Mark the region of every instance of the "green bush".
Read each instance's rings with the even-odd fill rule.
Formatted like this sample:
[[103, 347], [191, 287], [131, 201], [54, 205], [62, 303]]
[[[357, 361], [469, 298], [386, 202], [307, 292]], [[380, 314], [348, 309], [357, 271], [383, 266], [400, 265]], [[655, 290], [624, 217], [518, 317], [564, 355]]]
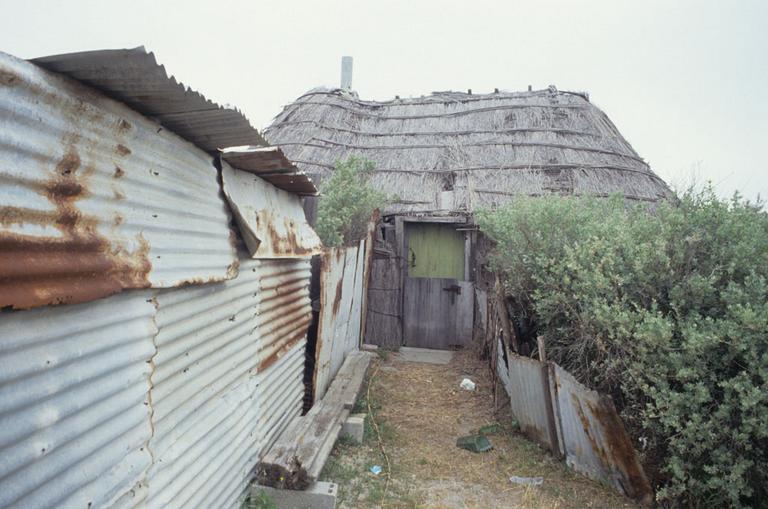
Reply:
[[369, 185], [369, 179], [374, 167], [373, 162], [352, 155], [348, 159], [337, 162], [330, 178], [320, 186], [321, 196], [319, 201], [317, 222], [315, 229], [325, 246], [337, 246], [348, 245], [363, 238], [366, 234], [371, 215], [375, 209], [383, 207], [387, 202], [387, 196]]
[[503, 275], [504, 286], [518, 313], [531, 316], [547, 345], [547, 354], [589, 386], [612, 395], [653, 479], [660, 503], [701, 507], [768, 507], [768, 217], [761, 207], [735, 196], [732, 200], [720, 200], [709, 190], [682, 194], [675, 204], [661, 204], [652, 213], [645, 207], [628, 207], [620, 196], [609, 199], [562, 197], [527, 198], [495, 211], [480, 211], [476, 215], [482, 231], [496, 242], [491, 264]]

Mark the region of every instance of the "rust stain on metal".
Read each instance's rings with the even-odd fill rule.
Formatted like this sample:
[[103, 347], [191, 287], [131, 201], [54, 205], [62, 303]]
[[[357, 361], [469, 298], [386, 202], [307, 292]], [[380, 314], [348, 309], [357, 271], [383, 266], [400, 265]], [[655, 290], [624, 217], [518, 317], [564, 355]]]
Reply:
[[628, 496], [638, 500], [647, 505], [653, 501], [653, 493], [649, 482], [640, 464], [628, 433], [616, 411], [612, 401], [608, 397], [601, 395], [598, 404], [594, 405], [588, 402], [588, 407], [595, 418], [601, 424], [608, 451], [603, 451], [600, 455], [609, 459], [609, 463], [626, 477], [622, 483], [624, 489]]
[[287, 339], [284, 345], [260, 362], [256, 369], [259, 371], [264, 371], [274, 364], [289, 351], [305, 336], [311, 320], [311, 315], [309, 318], [302, 321], [304, 325], [296, 332]]
[[123, 177], [125, 173], [125, 171], [121, 168], [118, 166], [116, 166], [114, 172], [114, 178], [118, 179]]
[[281, 234], [275, 227], [275, 216], [268, 210], [261, 210], [256, 213], [256, 225], [259, 232], [263, 229], [269, 239], [273, 254], [277, 256], [304, 256], [312, 254], [313, 250], [302, 243], [294, 220], [289, 218], [283, 218], [283, 224], [286, 234]]
[[21, 79], [16, 74], [6, 71], [0, 71], [0, 85], [7, 86], [15, 86], [21, 82]]
[[123, 134], [131, 130], [132, 126], [129, 122], [124, 119], [120, 119], [120, 120], [117, 125], [117, 130], [118, 134]]
[[51, 175], [38, 190], [55, 208], [50, 212], [33, 212], [29, 210], [10, 207], [0, 208], [0, 221], [5, 226], [12, 224], [32, 224], [54, 227], [61, 235], [44, 237], [12, 232], [0, 232], [0, 307], [23, 309], [46, 305], [84, 302], [114, 294], [125, 288], [141, 288], [150, 286], [147, 278], [152, 266], [148, 256], [150, 246], [140, 233], [135, 238], [138, 247], [131, 252], [122, 246], [115, 246], [97, 232], [97, 219], [83, 215], [76, 203], [89, 195], [88, 178], [94, 171], [93, 167], [84, 166], [74, 144], [77, 140], [72, 139], [63, 156], [51, 171]]
[[337, 282], [336, 287], [334, 300], [332, 308], [333, 316], [337, 316], [342, 298], [342, 290], [343, 278]]
[[600, 424], [604, 442], [604, 447], [595, 439], [591, 424], [576, 394], [571, 394], [573, 404], [577, 412], [585, 434], [589, 441], [593, 451], [597, 454], [604, 465], [621, 474], [621, 484], [627, 496], [648, 505], [653, 501], [653, 492], [649, 482], [640, 464], [630, 438], [610, 399], [601, 394], [597, 405], [590, 401], [585, 402], [589, 412], [596, 422]]
[[116, 151], [118, 155], [122, 156], [126, 156], [131, 154], [132, 152], [129, 148], [122, 144], [118, 144], [116, 147]]

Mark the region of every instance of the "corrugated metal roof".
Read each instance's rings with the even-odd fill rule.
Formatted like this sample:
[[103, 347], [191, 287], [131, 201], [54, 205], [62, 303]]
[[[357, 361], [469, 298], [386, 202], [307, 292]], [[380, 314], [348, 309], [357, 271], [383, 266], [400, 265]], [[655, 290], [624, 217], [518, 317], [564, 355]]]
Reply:
[[141, 48], [100, 50], [65, 54], [35, 58], [30, 61], [49, 70], [61, 73], [91, 86], [130, 106], [143, 114], [155, 119], [162, 125], [207, 151], [211, 152], [220, 148], [244, 145], [266, 145], [265, 141], [242, 113], [236, 109], [219, 105], [205, 98], [202, 94], [187, 87], [168, 74], [163, 66], [158, 64], [154, 54]]
[[[157, 352], [152, 382], [153, 436], [149, 446], [156, 460], [149, 472], [148, 506], [184, 505], [209, 500], [215, 505], [230, 506], [241, 492], [265, 434], [274, 428], [275, 421], [300, 412], [304, 388], [301, 375], [304, 361], [283, 363], [282, 358], [294, 358], [297, 349], [302, 350], [311, 312], [308, 294], [309, 261], [283, 260], [265, 261], [242, 258], [238, 278], [221, 283], [161, 291], [156, 297], [158, 333], [156, 338]], [[286, 397], [278, 402], [260, 401], [261, 397], [274, 392]], [[273, 414], [263, 415], [262, 404]]]
[[0, 478], [0, 507], [104, 507], [128, 491], [144, 474], [152, 459], [146, 447], [151, 433], [148, 400], [150, 361], [155, 351], [152, 339], [156, 331], [153, 319], [155, 309], [147, 291], [134, 291], [87, 304], [0, 314]]
[[300, 197], [279, 189], [258, 177], [246, 172], [235, 169], [222, 161], [222, 177], [224, 192], [237, 221], [242, 236], [252, 256], [258, 258], [306, 257], [321, 252], [322, 242], [306, 220]]
[[318, 191], [310, 177], [300, 170], [290, 161], [286, 157], [281, 149], [276, 147], [237, 146], [239, 147], [231, 147], [221, 150], [221, 157], [235, 168], [255, 174], [279, 188], [298, 195], [312, 196], [317, 195]]
[[84, 86], [9, 55], [0, 53], [0, 248], [0, 307], [28, 308], [48, 304], [75, 303], [106, 296], [124, 288], [163, 287], [233, 278], [237, 271], [237, 261], [229, 227], [229, 212], [219, 193], [217, 174], [211, 156], [126, 107]]

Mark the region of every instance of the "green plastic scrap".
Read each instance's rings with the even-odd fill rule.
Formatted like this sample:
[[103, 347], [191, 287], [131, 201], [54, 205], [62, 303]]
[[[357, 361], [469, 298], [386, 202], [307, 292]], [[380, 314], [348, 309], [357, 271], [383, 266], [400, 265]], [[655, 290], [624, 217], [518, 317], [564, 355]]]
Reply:
[[489, 440], [485, 436], [477, 434], [479, 435], [472, 435], [458, 438], [456, 443], [457, 447], [468, 450], [472, 452], [479, 453], [488, 451], [492, 449], [492, 446]]

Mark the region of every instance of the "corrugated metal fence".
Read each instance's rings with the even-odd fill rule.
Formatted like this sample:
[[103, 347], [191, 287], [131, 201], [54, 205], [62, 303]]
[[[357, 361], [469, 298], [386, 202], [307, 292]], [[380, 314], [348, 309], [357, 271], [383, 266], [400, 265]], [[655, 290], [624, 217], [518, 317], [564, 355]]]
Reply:
[[654, 496], [628, 434], [610, 398], [589, 389], [580, 383], [568, 372], [553, 362], [543, 362], [514, 354], [505, 347], [503, 340], [498, 338], [496, 372], [510, 399], [512, 412], [526, 435], [551, 451], [555, 456], [564, 457], [570, 467], [594, 479], [608, 483], [620, 492], [644, 503], [650, 503]]
[[320, 311], [315, 361], [314, 401], [321, 399], [341, 366], [348, 353], [359, 348], [361, 340], [361, 322], [367, 283], [364, 278], [368, 273], [365, 265], [370, 262], [366, 255], [366, 240], [361, 240], [356, 247], [325, 249], [321, 259], [320, 292]]

